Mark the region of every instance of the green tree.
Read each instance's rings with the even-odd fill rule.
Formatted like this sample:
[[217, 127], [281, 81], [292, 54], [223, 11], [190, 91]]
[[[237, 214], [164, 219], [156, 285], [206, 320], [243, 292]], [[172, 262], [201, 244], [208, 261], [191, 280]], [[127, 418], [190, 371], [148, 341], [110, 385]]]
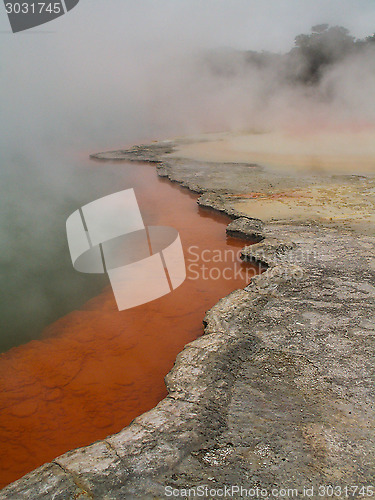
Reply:
[[351, 36], [346, 28], [339, 26], [329, 27], [329, 24], [320, 24], [312, 27], [312, 31], [309, 35], [301, 34], [295, 37], [295, 46], [290, 53], [296, 72], [297, 79], [301, 80], [306, 83], [316, 83], [320, 78], [322, 73], [327, 66], [335, 63], [341, 60], [354, 50], [355, 44], [354, 37]]

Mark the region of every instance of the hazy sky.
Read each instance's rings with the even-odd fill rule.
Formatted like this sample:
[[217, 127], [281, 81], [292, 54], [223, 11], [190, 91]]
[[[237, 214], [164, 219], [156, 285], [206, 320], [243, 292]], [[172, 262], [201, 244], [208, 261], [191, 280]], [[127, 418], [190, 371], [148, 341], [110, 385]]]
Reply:
[[[115, 22], [115, 29], [122, 26], [135, 36], [140, 32], [147, 40], [158, 40], [167, 39], [177, 41], [182, 40], [192, 43], [208, 44], [212, 46], [225, 45], [244, 48], [275, 50], [287, 50], [291, 47], [295, 35], [301, 32], [306, 32], [312, 25], [323, 22], [344, 25], [350, 29], [355, 36], [361, 37], [375, 31], [375, 2], [371, 0], [157, 0], [136, 1], [118, 0], [106, 2], [113, 12], [119, 16]], [[112, 17], [108, 12], [103, 17], [103, 24]]]
[[[154, 43], [165, 41], [176, 43], [182, 42], [215, 46], [219, 45], [271, 50], [286, 50], [291, 47], [295, 35], [301, 32], [306, 32], [314, 24], [323, 22], [347, 26], [356, 37], [361, 37], [375, 31], [375, 0], [80, 0], [79, 5], [66, 16], [33, 31], [57, 31], [71, 36], [77, 35], [74, 30], [79, 27], [83, 35], [90, 36], [95, 34], [104, 45], [110, 40], [125, 42], [140, 41]], [[8, 30], [8, 23], [4, 8], [1, 8], [0, 30]], [[2, 44], [6, 41], [3, 34]]]
[[[59, 119], [62, 127], [80, 128], [85, 124], [87, 133], [99, 147], [120, 146], [119, 123], [124, 137], [132, 131], [132, 140], [158, 135], [153, 131], [146, 130], [153, 118], [149, 112], [156, 102], [165, 102], [170, 92], [178, 93], [185, 83], [188, 88], [181, 93], [182, 99], [188, 100], [189, 78], [195, 81], [200, 75], [183, 74], [184, 68], [174, 68], [178, 55], [193, 52], [202, 47], [233, 47], [258, 50], [287, 51], [292, 47], [294, 38], [299, 33], [308, 32], [312, 25], [324, 22], [347, 26], [356, 37], [366, 36], [375, 30], [375, 0], [80, 0], [78, 6], [64, 16], [48, 24], [23, 33], [11, 34], [4, 8], [0, 4], [0, 54], [2, 77], [0, 84], [1, 98], [7, 120], [7, 135], [18, 138], [24, 128], [33, 145], [38, 131], [47, 128], [53, 133], [50, 123], [53, 113], [56, 127]], [[188, 117], [181, 117], [180, 123], [188, 122]], [[81, 133], [81, 144], [84, 148], [84, 139]], [[114, 138], [111, 143], [105, 136]], [[161, 127], [160, 119], [155, 127]]]

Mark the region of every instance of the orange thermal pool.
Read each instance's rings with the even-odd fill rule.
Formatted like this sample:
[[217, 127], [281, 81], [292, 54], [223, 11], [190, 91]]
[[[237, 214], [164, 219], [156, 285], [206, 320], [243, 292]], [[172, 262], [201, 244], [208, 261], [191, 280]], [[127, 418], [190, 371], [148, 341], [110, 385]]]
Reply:
[[119, 312], [110, 287], [79, 310], [74, 311], [54, 323], [44, 330], [40, 339], [10, 350], [0, 356], [0, 378], [2, 387], [0, 399], [0, 486], [4, 486], [44, 463], [69, 450], [92, 443], [122, 429], [138, 415], [155, 406], [166, 394], [164, 377], [172, 367], [177, 354], [185, 345], [203, 333], [202, 322], [205, 312], [221, 298], [237, 288], [243, 288], [255, 273], [255, 269], [239, 261], [238, 252], [245, 242], [226, 238], [225, 227], [230, 218], [209, 210], [200, 209], [196, 203], [197, 196], [169, 181], [158, 178], [154, 167], [146, 164], [130, 164], [119, 162], [117, 167], [123, 170], [127, 187], [133, 187], [146, 225], [169, 225], [179, 230], [184, 249], [188, 273], [186, 281], [173, 293], [139, 307]]

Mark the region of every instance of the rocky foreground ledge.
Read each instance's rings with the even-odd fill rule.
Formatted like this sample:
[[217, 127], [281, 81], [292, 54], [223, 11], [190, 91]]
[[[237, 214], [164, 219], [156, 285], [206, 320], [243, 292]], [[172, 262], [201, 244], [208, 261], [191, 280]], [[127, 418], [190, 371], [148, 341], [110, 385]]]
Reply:
[[[204, 320], [205, 335], [184, 348], [166, 379], [169, 395], [152, 410], [136, 419], [122, 431], [90, 446], [69, 452], [0, 491], [0, 499], [154, 499], [172, 497], [172, 488], [179, 489], [180, 498], [190, 498], [182, 490], [206, 485], [213, 490], [234, 486], [230, 498], [272, 498], [282, 488], [291, 490], [286, 498], [304, 498], [304, 487], [311, 493], [310, 498], [332, 498], [330, 491], [317, 488], [332, 485], [340, 487], [344, 498], [370, 498], [375, 476], [374, 388], [375, 278], [375, 239], [372, 225], [325, 223], [315, 219], [314, 212], [306, 219], [270, 220], [265, 224], [238, 209], [238, 200], [246, 201], [248, 193], [256, 192], [268, 196], [270, 191], [306, 187], [315, 181], [308, 177], [271, 179], [262, 167], [252, 164], [208, 163], [170, 157], [178, 145], [168, 142], [123, 151], [93, 155], [100, 159], [120, 159], [155, 162], [159, 174], [202, 194], [198, 203], [228, 213], [234, 220], [228, 227], [228, 233], [256, 237], [260, 243], [243, 248], [243, 259], [267, 263], [268, 269], [243, 290], [236, 290], [211, 309]], [[354, 175], [326, 180], [330, 183], [347, 183], [354, 193], [359, 180]], [[360, 192], [373, 190], [374, 178], [361, 178]], [[248, 491], [242, 495], [235, 489], [241, 486]], [[215, 498], [209, 492], [204, 498]]]

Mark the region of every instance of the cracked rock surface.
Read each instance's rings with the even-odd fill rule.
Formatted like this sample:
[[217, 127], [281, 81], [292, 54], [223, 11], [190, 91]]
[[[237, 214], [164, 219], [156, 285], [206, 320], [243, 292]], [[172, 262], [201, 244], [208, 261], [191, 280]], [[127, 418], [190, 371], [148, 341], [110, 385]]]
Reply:
[[[370, 231], [309, 220], [273, 220], [265, 223], [236, 211], [232, 203], [233, 195], [242, 192], [260, 191], [259, 180], [260, 166], [202, 163], [168, 158], [175, 145], [170, 143], [99, 155], [100, 158], [155, 161], [160, 174], [203, 194], [199, 202], [227, 213], [235, 219], [228, 227], [228, 233], [259, 237], [259, 242], [242, 249], [243, 258], [267, 264], [267, 270], [243, 290], [237, 290], [219, 301], [204, 318], [205, 335], [184, 348], [166, 379], [169, 395], [151, 411], [139, 417], [119, 433], [87, 447], [67, 453], [2, 490], [0, 499], [149, 499], [166, 498], [166, 486], [183, 489], [206, 485], [214, 488], [239, 484], [247, 488], [296, 488], [301, 499], [303, 488], [324, 485], [372, 485], [375, 478], [374, 380], [375, 238]], [[298, 180], [282, 180], [285, 185]]]

